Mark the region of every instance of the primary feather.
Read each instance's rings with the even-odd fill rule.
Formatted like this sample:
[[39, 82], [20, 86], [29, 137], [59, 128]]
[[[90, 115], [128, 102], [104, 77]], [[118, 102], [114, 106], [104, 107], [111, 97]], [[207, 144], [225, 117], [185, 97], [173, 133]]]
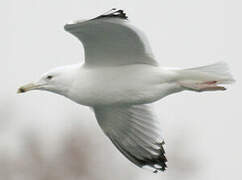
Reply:
[[167, 162], [163, 145], [164, 143], [161, 132], [160, 128], [160, 124], [153, 111], [149, 105], [135, 105], [131, 106], [126, 106], [104, 107], [94, 107], [94, 111], [99, 124], [105, 133], [119, 150], [131, 161], [140, 167], [150, 166], [154, 171], [159, 170], [163, 171], [167, 168], [166, 162]]

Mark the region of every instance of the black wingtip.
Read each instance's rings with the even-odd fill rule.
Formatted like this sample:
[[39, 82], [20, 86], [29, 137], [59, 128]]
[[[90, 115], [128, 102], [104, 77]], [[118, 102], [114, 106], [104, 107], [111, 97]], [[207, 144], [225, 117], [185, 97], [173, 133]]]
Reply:
[[[120, 9], [112, 8], [112, 9], [99, 16], [98, 16], [95, 18], [89, 20], [93, 20], [100, 19], [109, 18], [117, 18], [125, 20], [128, 20], [128, 17], [124, 11]], [[77, 27], [78, 25], [79, 24], [80, 24], [86, 21], [90, 21], [88, 20], [81, 20], [79, 21], [75, 21], [68, 23], [64, 25], [64, 29], [67, 31], [69, 31], [73, 28]]]
[[164, 172], [167, 168], [167, 159], [165, 155], [164, 144], [165, 144], [163, 140], [161, 143], [155, 143], [159, 148], [157, 151], [158, 155], [151, 158], [137, 159], [136, 160], [142, 168], [148, 168], [148, 169], [152, 168], [153, 173]]
[[118, 18], [126, 20], [128, 19], [128, 17], [124, 11], [120, 9], [112, 8], [112, 9], [99, 16], [93, 19], [111, 18]]
[[165, 155], [164, 144], [165, 144], [163, 140], [161, 143], [157, 143], [155, 144], [159, 146], [159, 156], [148, 161], [147, 165], [148, 165], [153, 168], [154, 168], [154, 169], [153, 173], [164, 172], [167, 168], [167, 159]]

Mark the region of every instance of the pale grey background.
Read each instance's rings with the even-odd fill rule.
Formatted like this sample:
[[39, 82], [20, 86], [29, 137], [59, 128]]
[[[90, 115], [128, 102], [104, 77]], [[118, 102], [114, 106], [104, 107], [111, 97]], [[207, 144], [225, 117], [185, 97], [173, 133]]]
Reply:
[[[1, 84], [0, 93], [0, 179], [94, 179], [140, 179], [161, 179], [168, 180], [175, 179], [212, 180], [241, 179], [242, 148], [241, 143], [241, 97], [242, 27], [241, 23], [242, 13], [242, 3], [238, 0], [178, 0], [168, 1], [108, 0], [104, 1], [92, 0], [70, 0], [66, 1], [56, 0], [2, 0], [0, 4], [1, 21], [0, 36], [0, 80]], [[33, 92], [21, 95], [16, 94], [17, 88], [21, 85], [36, 79], [44, 72], [53, 67], [79, 62], [83, 57], [83, 50], [78, 41], [74, 37], [63, 30], [63, 25], [68, 21], [83, 18], [93, 17], [113, 7], [125, 9], [132, 23], [140, 28], [147, 34], [157, 60], [165, 66], [189, 67], [207, 64], [222, 60], [229, 64], [237, 82], [224, 92], [208, 93], [196, 93], [186, 92], [170, 96], [157, 103], [157, 107], [163, 126], [163, 130], [165, 135], [167, 156], [169, 161], [169, 170], [163, 174], [154, 174], [136, 167], [122, 156], [102, 133], [90, 109], [76, 104], [60, 96], [42, 92]]]

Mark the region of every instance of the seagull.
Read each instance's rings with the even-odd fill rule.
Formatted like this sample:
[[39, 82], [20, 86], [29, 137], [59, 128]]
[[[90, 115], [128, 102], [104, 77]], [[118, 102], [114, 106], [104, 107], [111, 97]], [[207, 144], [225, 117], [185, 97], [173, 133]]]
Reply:
[[130, 23], [127, 16], [123, 10], [113, 9], [105, 13], [92, 19], [73, 22], [65, 25], [64, 29], [80, 40], [83, 45], [85, 54], [85, 59], [82, 63], [55, 68], [42, 75], [39, 80], [23, 86], [18, 89], [18, 94], [32, 90], [43, 90], [52, 92], [66, 97], [79, 104], [91, 107], [100, 126], [105, 134], [122, 154], [137, 166], [143, 168], [149, 168], [154, 172], [161, 172], [167, 170], [167, 159], [165, 155], [163, 134], [161, 130], [160, 123], [152, 107], [152, 103], [161, 99], [166, 96], [187, 90], [196, 92], [213, 91], [221, 91], [225, 90], [224, 84], [229, 84], [235, 82], [226, 63], [220, 62], [210, 65], [184, 69], [180, 68], [169, 68], [161, 67], [154, 57], [148, 42], [144, 34]]

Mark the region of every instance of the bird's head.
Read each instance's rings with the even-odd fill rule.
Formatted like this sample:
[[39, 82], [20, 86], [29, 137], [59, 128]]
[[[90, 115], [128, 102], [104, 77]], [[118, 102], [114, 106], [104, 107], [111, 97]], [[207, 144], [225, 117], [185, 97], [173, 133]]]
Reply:
[[67, 92], [69, 87], [70, 87], [70, 83], [72, 83], [71, 76], [75, 71], [71, 71], [73, 70], [73, 67], [69, 66], [65, 66], [67, 67], [62, 67], [56, 68], [45, 73], [41, 76], [39, 80], [36, 81], [25, 85], [20, 87], [17, 92], [18, 93], [22, 93], [27, 92], [31, 90], [44, 90], [53, 92], [59, 94], [66, 95]]

